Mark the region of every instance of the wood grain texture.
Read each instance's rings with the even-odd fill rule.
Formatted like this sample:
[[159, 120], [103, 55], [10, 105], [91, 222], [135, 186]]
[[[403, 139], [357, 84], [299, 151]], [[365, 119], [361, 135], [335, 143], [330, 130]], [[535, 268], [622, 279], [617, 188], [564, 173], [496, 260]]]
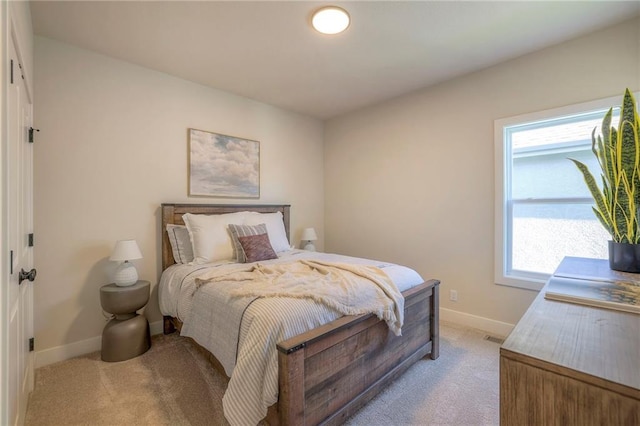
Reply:
[[[279, 380], [279, 402], [270, 408], [265, 421], [269, 424], [298, 425], [341, 424], [414, 363], [428, 354], [433, 360], [439, 356], [439, 281], [432, 279], [404, 292], [405, 304], [405, 320], [400, 337], [393, 335], [386, 324], [373, 315], [345, 316], [278, 344]], [[182, 215], [189, 212], [199, 214], [220, 214], [246, 210], [267, 213], [282, 211], [288, 237], [290, 205], [220, 205], [162, 204], [162, 260], [163, 270], [174, 263], [166, 229], [167, 224], [183, 224]], [[165, 317], [165, 333], [180, 329], [182, 324], [175, 318]], [[212, 364], [224, 374], [219, 362], [209, 353]]]
[[432, 353], [434, 341], [431, 331], [431, 314], [434, 308], [434, 289], [438, 289], [439, 281], [431, 280], [406, 293], [405, 320], [401, 338], [392, 334], [384, 322], [371, 315], [351, 317], [345, 316], [325, 325], [282, 342], [278, 346], [281, 365], [290, 354], [304, 353], [304, 383], [300, 391], [304, 396], [304, 423], [297, 423], [281, 412], [281, 424], [341, 424], [414, 363], [426, 355]]
[[[640, 315], [612, 310], [544, 299], [544, 287], [501, 347], [500, 397], [501, 401], [501, 423], [506, 425], [515, 424], [640, 424]], [[567, 265], [561, 265], [562, 274], [568, 274]]]
[[278, 358], [279, 376], [279, 399], [278, 410], [280, 418], [286, 418], [293, 425], [304, 424], [305, 412], [305, 395], [303, 387], [305, 380], [305, 366], [304, 351], [296, 351], [287, 356]]
[[640, 401], [636, 398], [603, 387], [595, 386], [573, 377], [536, 367], [501, 356], [500, 365], [501, 376], [500, 381], [501, 392], [500, 401], [500, 421], [502, 425], [574, 425], [578, 426], [599, 425], [640, 425]]

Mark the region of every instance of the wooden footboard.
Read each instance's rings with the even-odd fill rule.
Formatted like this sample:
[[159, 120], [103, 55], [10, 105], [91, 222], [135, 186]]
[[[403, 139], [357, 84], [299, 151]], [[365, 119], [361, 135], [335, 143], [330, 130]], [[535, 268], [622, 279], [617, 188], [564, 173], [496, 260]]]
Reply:
[[405, 320], [401, 337], [396, 337], [388, 328], [385, 322], [372, 315], [347, 316], [278, 344], [279, 356], [279, 396], [277, 417], [282, 425], [340, 424], [375, 396], [390, 382], [427, 354], [434, 360], [439, 356], [438, 306], [439, 290], [439, 281], [432, 280], [405, 292]]

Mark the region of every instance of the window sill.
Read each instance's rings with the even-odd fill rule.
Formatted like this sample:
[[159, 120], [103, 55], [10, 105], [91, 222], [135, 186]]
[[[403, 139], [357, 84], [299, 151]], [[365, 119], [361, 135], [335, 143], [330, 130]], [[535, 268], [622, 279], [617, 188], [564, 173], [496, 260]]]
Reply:
[[539, 292], [545, 284], [548, 278], [525, 278], [505, 277], [497, 278], [495, 284], [498, 285], [522, 289], [526, 290]]

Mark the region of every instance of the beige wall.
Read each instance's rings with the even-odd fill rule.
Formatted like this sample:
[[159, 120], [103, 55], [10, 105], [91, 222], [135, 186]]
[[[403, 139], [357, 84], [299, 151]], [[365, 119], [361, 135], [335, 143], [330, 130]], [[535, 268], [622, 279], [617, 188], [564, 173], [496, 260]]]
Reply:
[[[424, 276], [443, 280], [442, 308], [513, 325], [518, 320], [536, 293], [493, 284], [494, 195], [493, 124], [494, 119], [620, 94], [625, 87], [640, 89], [640, 37], [637, 20], [511, 61], [507, 63], [323, 123], [319, 121], [44, 38], [35, 38], [35, 122], [40, 131], [35, 146], [35, 218], [37, 282], [35, 289], [35, 326], [38, 351], [98, 337], [105, 323], [99, 305], [99, 287], [107, 282], [115, 265], [107, 260], [116, 239], [137, 238], [145, 258], [135, 262], [141, 277], [155, 285], [146, 313], [152, 322], [160, 319], [155, 286], [160, 272], [159, 204], [163, 202], [292, 203], [292, 242], [298, 245], [301, 228], [314, 225], [319, 234], [318, 249], [394, 261], [414, 267]], [[189, 126], [261, 141], [261, 200], [187, 198], [186, 134]], [[459, 303], [448, 302], [448, 289], [459, 291]]]
[[[325, 126], [325, 233], [327, 250], [352, 255], [392, 260], [412, 266], [426, 278], [435, 277], [442, 280], [441, 307], [479, 317], [509, 324], [516, 323], [537, 293], [494, 284], [494, 149], [493, 124], [496, 119], [622, 94], [625, 88], [640, 89], [640, 20], [636, 20], [522, 57], [464, 77], [329, 121]], [[455, 303], [448, 301], [449, 289], [457, 289], [459, 301]]]
[[[323, 248], [323, 127], [320, 121], [186, 81], [44, 38], [36, 37], [35, 48], [36, 127], [40, 128], [35, 147], [35, 251], [38, 279], [35, 288], [35, 332], [38, 351], [99, 336], [105, 323], [99, 301], [99, 287], [110, 282], [109, 276], [115, 265], [107, 259], [116, 240], [135, 237], [145, 258], [135, 261], [141, 278], [152, 282], [152, 295], [146, 314], [152, 322], [160, 319], [155, 286], [160, 272], [159, 206], [163, 202], [222, 203], [290, 203], [292, 207], [292, 242], [298, 244], [303, 227], [314, 226], [320, 236], [319, 247]], [[187, 129], [192, 127], [261, 141], [261, 198], [257, 200], [187, 198]]]

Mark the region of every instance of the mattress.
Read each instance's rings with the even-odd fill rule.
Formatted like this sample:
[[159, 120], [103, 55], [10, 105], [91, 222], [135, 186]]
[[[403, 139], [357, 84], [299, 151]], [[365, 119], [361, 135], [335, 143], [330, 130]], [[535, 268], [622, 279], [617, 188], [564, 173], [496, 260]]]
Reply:
[[[162, 314], [175, 317], [183, 322], [182, 335], [190, 337], [211, 352], [219, 360], [230, 379], [223, 401], [224, 414], [231, 425], [247, 425], [256, 424], [266, 415], [268, 407], [276, 402], [278, 396], [277, 343], [337, 319], [341, 314], [321, 304], [305, 299], [281, 298], [262, 298], [246, 301], [229, 298], [226, 293], [233, 284], [199, 287], [195, 279], [215, 269], [230, 270], [247, 268], [245, 264], [224, 261], [202, 265], [173, 265], [163, 272], [159, 287], [159, 301]], [[289, 262], [300, 259], [306, 259], [376, 266], [383, 270], [402, 292], [425, 281], [417, 272], [407, 267], [391, 263], [326, 253], [292, 250], [281, 254], [278, 259], [259, 262], [264, 264]]]

